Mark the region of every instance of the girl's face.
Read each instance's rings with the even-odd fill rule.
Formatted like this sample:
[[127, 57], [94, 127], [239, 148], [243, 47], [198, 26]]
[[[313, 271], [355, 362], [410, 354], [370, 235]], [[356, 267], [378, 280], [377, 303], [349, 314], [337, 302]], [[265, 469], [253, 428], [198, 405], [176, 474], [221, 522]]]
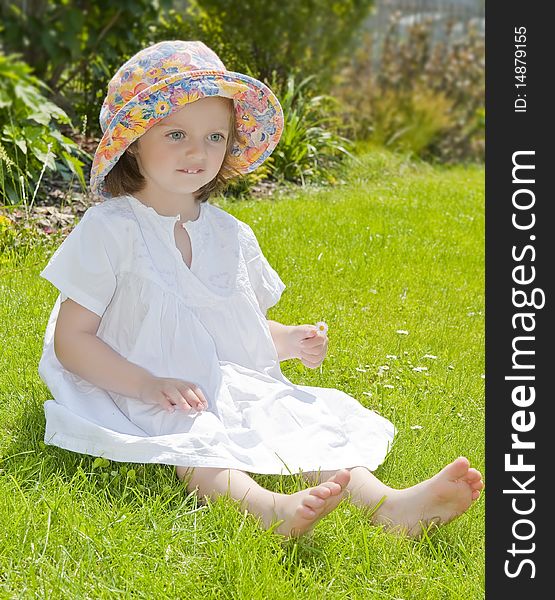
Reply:
[[[230, 124], [230, 111], [226, 99], [215, 96], [200, 99], [187, 105], [163, 119], [150, 129], [138, 139], [134, 155], [138, 163], [141, 173], [146, 179], [146, 186], [140, 191], [145, 195], [172, 199], [193, 193], [216, 177], [224, 160]], [[199, 173], [188, 173], [184, 171], [196, 171], [200, 169]]]

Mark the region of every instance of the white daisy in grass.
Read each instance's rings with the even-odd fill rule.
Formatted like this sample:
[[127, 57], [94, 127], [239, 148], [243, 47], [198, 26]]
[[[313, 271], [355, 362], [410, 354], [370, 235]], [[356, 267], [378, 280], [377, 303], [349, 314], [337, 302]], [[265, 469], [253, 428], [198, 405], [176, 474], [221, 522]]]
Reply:
[[397, 360], [398, 357], [395, 355], [388, 354], [387, 353], [386, 358], [394, 360]]
[[417, 367], [414, 367], [412, 370], [416, 372], [423, 372], [428, 370], [428, 368], [426, 367], [421, 366]]
[[414, 425], [410, 427], [412, 431], [413, 430], [421, 430], [422, 428], [422, 426], [420, 425]]
[[396, 333], [400, 335], [409, 335], [409, 332], [405, 330], [397, 330]]
[[433, 359], [433, 360], [437, 359], [437, 356], [430, 354], [426, 354], [421, 358]]
[[317, 322], [315, 326], [316, 326], [319, 333], [321, 333], [326, 334], [328, 330], [328, 325], [323, 321], [319, 321], [321, 322]]
[[377, 375], [381, 378], [384, 374], [384, 372], [389, 370], [391, 368], [387, 365], [383, 365], [378, 367]]

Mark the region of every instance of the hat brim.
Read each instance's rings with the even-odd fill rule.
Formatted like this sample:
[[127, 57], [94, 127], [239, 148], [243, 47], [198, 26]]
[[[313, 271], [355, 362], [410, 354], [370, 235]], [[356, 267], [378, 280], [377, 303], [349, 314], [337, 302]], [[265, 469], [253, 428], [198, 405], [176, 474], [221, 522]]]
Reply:
[[237, 120], [240, 139], [232, 148], [229, 162], [239, 173], [249, 173], [262, 164], [274, 150], [282, 134], [284, 120], [281, 105], [271, 90], [261, 81], [243, 74], [229, 71], [196, 70], [189, 72], [176, 73], [141, 91], [132, 98], [117, 112], [109, 123], [96, 150], [91, 170], [90, 185], [93, 194], [106, 198], [111, 197], [104, 185], [104, 179], [128, 147], [155, 124], [187, 104], [209, 96], [219, 96], [234, 99], [236, 115], [241, 115]]

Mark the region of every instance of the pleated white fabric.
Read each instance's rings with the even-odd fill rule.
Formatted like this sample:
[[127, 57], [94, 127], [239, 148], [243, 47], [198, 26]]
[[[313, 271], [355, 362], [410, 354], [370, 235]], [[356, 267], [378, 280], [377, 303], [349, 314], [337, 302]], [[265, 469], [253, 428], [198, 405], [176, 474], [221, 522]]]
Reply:
[[[192, 265], [187, 267], [175, 243], [174, 228], [179, 216], [163, 216], [130, 195], [114, 198], [89, 208], [40, 273], [60, 291], [46, 328], [39, 373], [54, 398], [44, 404], [46, 419], [45, 442], [65, 449], [118, 461], [238, 469], [254, 473], [283, 474], [364, 466], [374, 470], [386, 457], [396, 431], [391, 423], [344, 392], [331, 388], [296, 385], [283, 376], [265, 315], [268, 309], [277, 303], [286, 286], [267, 261], [250, 226], [212, 204], [202, 203], [198, 219], [182, 223], [191, 238]], [[189, 414], [178, 410], [173, 413], [133, 398], [107, 392], [64, 369], [55, 355], [53, 337], [60, 304], [68, 297], [102, 317], [97, 336], [130, 361], [150, 371], [154, 376], [178, 378], [198, 384], [209, 402], [207, 411]]]

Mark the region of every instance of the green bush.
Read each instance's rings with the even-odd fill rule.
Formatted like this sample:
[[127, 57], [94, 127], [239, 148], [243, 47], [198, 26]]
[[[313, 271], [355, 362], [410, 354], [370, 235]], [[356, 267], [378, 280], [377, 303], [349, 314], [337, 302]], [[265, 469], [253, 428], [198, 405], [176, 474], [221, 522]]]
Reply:
[[109, 80], [124, 61], [143, 47], [152, 42], [152, 36], [161, 13], [176, 2], [169, 0], [96, 0], [92, 2], [77, 2], [65, 0], [34, 0], [30, 2], [13, 1], [0, 3], [0, 38], [5, 51], [21, 53], [24, 61], [32, 68], [36, 77], [45, 82], [51, 91], [50, 99], [67, 112], [70, 118], [80, 122], [85, 119], [87, 134], [100, 132], [98, 120], [100, 108], [106, 92]]
[[340, 122], [337, 115], [338, 101], [328, 95], [313, 95], [308, 86], [315, 78], [314, 74], [296, 84], [294, 75], [289, 75], [284, 91], [279, 92], [284, 114], [285, 125], [282, 137], [272, 156], [271, 175], [275, 180], [285, 180], [304, 184], [310, 181], [315, 182], [335, 183], [334, 169], [346, 155], [351, 157], [352, 143], [346, 138], [339, 135], [336, 131]]
[[429, 147], [431, 142], [447, 128], [450, 124], [449, 112], [453, 104], [443, 92], [436, 93], [417, 83], [412, 90], [397, 90], [385, 89], [381, 95], [373, 99], [372, 113], [373, 119], [371, 127], [373, 141], [384, 146], [394, 145], [403, 151], [420, 155]]
[[278, 2], [269, 2], [265, 0], [251, 0], [247, 3], [234, 0], [190, 0], [186, 11], [170, 10], [167, 15], [162, 15], [155, 36], [157, 40], [168, 39], [180, 39], [201, 40], [215, 50], [229, 70], [242, 72], [267, 82], [274, 77], [283, 83], [291, 73], [297, 77], [318, 74], [319, 93], [329, 88], [334, 71], [345, 64], [357, 44], [357, 34], [374, 4], [374, 0], [282, 0]]
[[47, 99], [43, 93], [48, 91], [47, 86], [31, 74], [31, 68], [20, 60], [18, 55], [0, 55], [0, 204], [19, 204], [22, 200], [25, 205], [33, 201], [45, 169], [56, 173], [66, 181], [76, 176], [84, 188], [83, 162], [79, 159], [86, 157], [85, 153], [70, 139], [62, 134], [57, 128], [58, 124], [71, 125], [71, 121], [65, 112]]
[[250, 197], [255, 187], [266, 179], [268, 178], [272, 156], [270, 156], [261, 166], [251, 173], [249, 173], [231, 180], [227, 185], [224, 191], [224, 196], [233, 200], [237, 200]]
[[13, 1], [0, 4], [0, 37], [6, 51], [22, 52], [25, 62], [33, 68], [36, 76], [47, 84], [52, 91], [52, 99], [74, 119], [86, 118], [87, 134], [99, 135], [98, 113], [110, 79], [120, 65], [143, 47], [165, 39], [201, 40], [215, 50], [229, 69], [243, 72], [267, 81], [274, 70], [282, 82], [290, 73], [319, 74], [324, 87], [328, 78], [350, 54], [355, 40], [355, 33], [368, 14], [375, 0], [348, 0], [332, 2], [328, 0], [283, 0], [278, 3], [256, 0], [245, 2], [226, 0], [121, 0], [116, 3], [106, 0], [97, 0], [91, 3], [78, 3], [65, 0], [35, 0], [31, 3]]
[[484, 161], [484, 39], [470, 27], [464, 39], [448, 46], [444, 43], [432, 44], [432, 28], [429, 19], [414, 25], [408, 30], [408, 39], [399, 42], [397, 31], [399, 16], [397, 12], [385, 34], [381, 57], [377, 67], [375, 39], [370, 32], [362, 36], [362, 42], [350, 65], [341, 71], [332, 89], [343, 105], [343, 126], [340, 132], [358, 141], [370, 141], [414, 154], [424, 159], [435, 159], [445, 162]]
[[231, 181], [225, 191], [225, 196], [233, 198], [241, 198], [249, 195], [255, 187], [267, 179], [283, 185], [286, 181], [294, 184], [321, 183], [334, 184], [338, 182], [337, 169], [342, 159], [346, 156], [356, 160], [352, 153], [354, 146], [351, 141], [337, 134], [338, 119], [334, 112], [338, 110], [337, 101], [329, 96], [311, 96], [310, 84], [314, 79], [313, 74], [296, 85], [294, 74], [288, 77], [285, 88], [281, 90], [275, 80], [276, 75], [274, 72], [272, 87], [279, 98], [282, 105], [285, 125], [282, 136], [277, 147], [269, 158], [253, 172]]
[[[331, 114], [337, 107], [332, 98], [323, 93], [335, 70], [345, 63], [356, 41], [356, 33], [373, 4], [373, 0], [351, 0], [331, 3], [327, 0], [288, 0], [275, 5], [261, 0], [241, 4], [230, 0], [193, 0], [186, 4], [168, 0], [123, 0], [116, 4], [103, 0], [81, 7], [65, 0], [37, 0], [32, 6], [14, 2], [0, 6], [0, 34], [6, 47], [24, 47], [25, 59], [51, 88], [56, 103], [86, 123], [86, 134], [99, 137], [98, 114], [110, 78], [119, 66], [142, 47], [164, 39], [201, 40], [216, 51], [228, 69], [243, 72], [269, 84], [283, 102], [287, 127], [278, 150], [262, 168], [229, 186], [229, 194], [244, 195], [264, 177], [299, 182], [322, 180], [335, 181], [329, 170], [343, 154], [348, 153], [348, 140], [336, 134], [337, 119]], [[297, 88], [294, 83], [300, 72], [305, 79]]]
[[226, 190], [226, 196], [237, 197], [247, 196], [254, 187], [265, 179], [270, 179], [282, 185], [287, 182], [295, 184], [320, 183], [337, 184], [336, 168], [345, 156], [356, 159], [351, 152], [353, 148], [352, 142], [336, 133], [339, 120], [336, 112], [338, 108], [336, 100], [329, 96], [314, 96], [309, 84], [316, 78], [311, 75], [296, 85], [295, 75], [290, 75], [283, 90], [275, 80], [275, 72], [271, 86], [280, 100], [284, 114], [284, 130], [278, 145], [270, 157], [254, 172], [230, 182]]

